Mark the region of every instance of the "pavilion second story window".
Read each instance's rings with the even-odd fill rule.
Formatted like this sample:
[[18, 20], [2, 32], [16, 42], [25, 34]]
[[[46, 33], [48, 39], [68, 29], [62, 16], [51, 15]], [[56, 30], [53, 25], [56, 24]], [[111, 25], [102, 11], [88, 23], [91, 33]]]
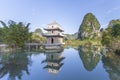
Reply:
[[53, 31], [52, 32], [53, 34]]
[[51, 40], [51, 44], [53, 44], [54, 43], [54, 39], [52, 38]]

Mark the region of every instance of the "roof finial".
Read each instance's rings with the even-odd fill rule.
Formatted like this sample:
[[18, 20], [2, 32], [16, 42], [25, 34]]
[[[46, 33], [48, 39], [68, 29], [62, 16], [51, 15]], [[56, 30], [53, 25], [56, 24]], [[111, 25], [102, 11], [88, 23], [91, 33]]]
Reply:
[[57, 23], [56, 20], [53, 20], [53, 23]]

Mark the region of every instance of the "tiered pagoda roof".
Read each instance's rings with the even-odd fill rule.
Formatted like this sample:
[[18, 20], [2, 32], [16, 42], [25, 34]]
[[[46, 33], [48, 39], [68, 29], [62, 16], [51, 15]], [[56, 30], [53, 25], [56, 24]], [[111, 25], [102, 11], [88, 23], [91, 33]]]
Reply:
[[53, 31], [57, 30], [61, 32], [65, 32], [63, 30], [58, 27], [56, 28], [44, 28], [44, 30], [49, 31], [53, 30]]
[[55, 21], [54, 21], [50, 24], [48, 24], [48, 28], [44, 28], [44, 30], [49, 31], [50, 31], [53, 30], [51, 31], [57, 30], [61, 32], [65, 32], [60, 28], [62, 26]]
[[45, 37], [64, 37], [64, 35], [62, 34], [51, 34], [47, 33], [42, 35]]
[[60, 59], [56, 60], [49, 60], [47, 59], [42, 61], [42, 63], [47, 62], [53, 63], [57, 63], [57, 64], [61, 63], [64, 58], [65, 60], [65, 57], [61, 57]]
[[54, 66], [46, 65], [44, 68], [52, 69], [56, 70], [60, 70], [60, 69], [63, 65], [65, 63], [60, 63], [59, 66]]

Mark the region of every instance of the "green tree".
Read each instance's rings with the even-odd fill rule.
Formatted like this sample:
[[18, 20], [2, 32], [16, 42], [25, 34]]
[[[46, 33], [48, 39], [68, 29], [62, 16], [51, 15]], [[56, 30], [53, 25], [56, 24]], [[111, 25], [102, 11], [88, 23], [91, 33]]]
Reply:
[[112, 27], [117, 24], [120, 24], [120, 19], [115, 19], [117, 20], [111, 20], [109, 23], [108, 27]]
[[112, 29], [112, 36], [116, 38], [120, 37], [120, 24], [117, 24], [113, 26]]
[[39, 33], [32, 33], [32, 42], [43, 43], [45, 43], [46, 39], [47, 38], [42, 37]]
[[42, 30], [39, 28], [38, 28], [33, 32], [35, 33], [39, 33], [41, 36], [43, 34]]
[[11, 20], [9, 22], [8, 20], [8, 25], [5, 25], [7, 24], [2, 21], [0, 21], [3, 26], [2, 30], [1, 28], [2, 34], [1, 32], [2, 36], [1, 37], [3, 38], [1, 38], [4, 43], [9, 45], [9, 46], [14, 48], [15, 46], [16, 48], [19, 47], [19, 48], [23, 47], [26, 42], [30, 39], [31, 35], [31, 33], [29, 31], [29, 27], [30, 23], [26, 24], [28, 25], [23, 24], [23, 22], [21, 22], [17, 23]]
[[110, 27], [107, 28], [107, 29], [102, 32], [102, 40], [101, 41], [102, 45], [110, 46], [110, 44], [112, 40], [111, 32], [112, 28]]
[[113, 47], [116, 48], [114, 47], [118, 45], [119, 47], [120, 33], [120, 20], [116, 19], [118, 20], [114, 20], [110, 21], [109, 26], [108, 24], [108, 28], [105, 28], [107, 29], [103, 31], [102, 34], [102, 41], [101, 41], [103, 45], [110, 46], [111, 47], [115, 46]]
[[41, 35], [43, 35], [43, 31], [39, 28], [35, 29], [35, 30], [32, 34], [31, 38], [31, 42], [32, 42], [35, 43], [33, 42], [38, 43], [45, 43], [46, 42], [46, 38]]
[[0, 29], [0, 42], [2, 42], [3, 33], [3, 29], [1, 27]]

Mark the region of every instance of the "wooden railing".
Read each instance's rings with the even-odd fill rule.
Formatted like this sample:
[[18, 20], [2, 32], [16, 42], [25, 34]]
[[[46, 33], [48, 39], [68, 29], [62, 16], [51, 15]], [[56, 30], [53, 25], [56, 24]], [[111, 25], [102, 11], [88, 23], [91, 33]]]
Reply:
[[44, 44], [40, 43], [27, 43], [24, 45], [29, 46], [42, 46]]

